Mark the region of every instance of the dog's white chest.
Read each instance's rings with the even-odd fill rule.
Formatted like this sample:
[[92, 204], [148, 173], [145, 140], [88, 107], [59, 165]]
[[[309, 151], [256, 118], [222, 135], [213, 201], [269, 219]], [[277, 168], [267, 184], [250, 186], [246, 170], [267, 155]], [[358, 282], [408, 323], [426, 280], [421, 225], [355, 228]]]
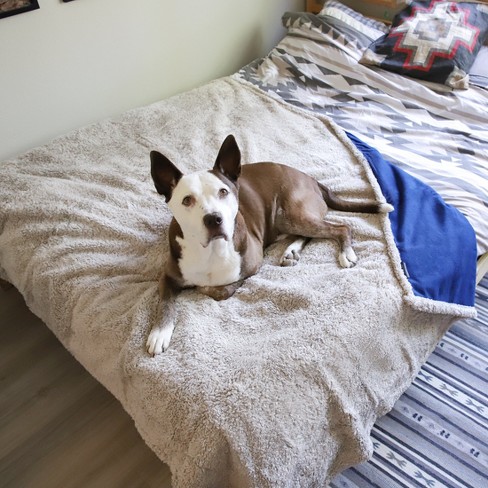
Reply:
[[186, 239], [176, 238], [181, 248], [181, 257], [179, 261], [180, 271], [187, 285], [204, 286], [220, 286], [229, 284], [238, 281], [240, 277], [241, 263], [241, 257], [239, 253], [234, 250], [233, 243], [222, 239], [218, 239], [210, 242], [206, 248], [198, 244], [184, 242]]

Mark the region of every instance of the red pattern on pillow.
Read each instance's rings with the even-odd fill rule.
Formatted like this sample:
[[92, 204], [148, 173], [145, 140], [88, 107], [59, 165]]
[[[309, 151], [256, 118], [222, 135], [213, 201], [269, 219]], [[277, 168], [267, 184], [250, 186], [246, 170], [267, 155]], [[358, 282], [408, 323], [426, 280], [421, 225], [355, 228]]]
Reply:
[[395, 17], [390, 32], [372, 43], [361, 59], [362, 64], [370, 64], [413, 77], [445, 84], [454, 88], [467, 88], [469, 79], [467, 74], [483, 42], [488, 34], [488, 7], [473, 3], [459, 3], [440, 0], [414, 1]]

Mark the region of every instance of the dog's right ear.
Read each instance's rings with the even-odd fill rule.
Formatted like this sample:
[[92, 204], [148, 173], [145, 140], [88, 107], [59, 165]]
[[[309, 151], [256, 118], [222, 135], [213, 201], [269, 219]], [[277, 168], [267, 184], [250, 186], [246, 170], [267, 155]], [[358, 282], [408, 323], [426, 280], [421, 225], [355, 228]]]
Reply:
[[219, 151], [213, 170], [218, 171], [232, 181], [236, 182], [241, 172], [241, 154], [236, 141], [233, 135], [228, 135], [224, 141]]
[[171, 198], [173, 190], [183, 175], [179, 169], [166, 157], [157, 151], [151, 151], [150, 155], [151, 163], [151, 175], [157, 191], [160, 194], [165, 196], [166, 202], [168, 202]]

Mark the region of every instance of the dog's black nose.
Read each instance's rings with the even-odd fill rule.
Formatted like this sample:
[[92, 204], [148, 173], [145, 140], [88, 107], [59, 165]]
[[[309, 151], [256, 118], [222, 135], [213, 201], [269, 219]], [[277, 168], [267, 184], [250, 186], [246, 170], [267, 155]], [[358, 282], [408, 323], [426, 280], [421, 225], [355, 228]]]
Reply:
[[208, 214], [203, 217], [204, 226], [210, 229], [215, 228], [221, 225], [223, 221], [222, 215], [217, 212], [213, 212], [215, 213]]

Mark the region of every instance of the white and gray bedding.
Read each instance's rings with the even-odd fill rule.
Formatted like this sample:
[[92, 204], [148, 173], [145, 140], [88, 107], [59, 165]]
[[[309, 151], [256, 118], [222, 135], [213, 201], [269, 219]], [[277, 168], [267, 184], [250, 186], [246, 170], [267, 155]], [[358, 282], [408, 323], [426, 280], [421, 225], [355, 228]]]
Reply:
[[273, 96], [278, 97], [292, 104], [331, 117], [337, 124], [377, 149], [387, 159], [433, 187], [444, 199], [464, 213], [476, 231], [479, 255], [488, 251], [488, 172], [486, 162], [488, 158], [488, 90], [472, 85], [469, 90], [446, 92], [445, 87], [424, 84], [397, 74], [359, 64], [362, 53], [372, 39], [382, 33], [370, 26], [360, 32], [330, 16], [296, 13], [288, 13], [282, 18], [290, 33], [267, 56], [243, 68], [239, 75]]

